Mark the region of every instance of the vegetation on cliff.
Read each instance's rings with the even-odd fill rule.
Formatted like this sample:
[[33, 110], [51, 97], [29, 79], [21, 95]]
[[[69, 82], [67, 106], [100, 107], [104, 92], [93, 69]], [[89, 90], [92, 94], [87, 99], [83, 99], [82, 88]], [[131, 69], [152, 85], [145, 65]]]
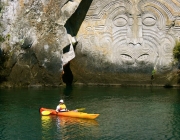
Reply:
[[176, 41], [176, 43], [173, 50], [173, 53], [175, 64], [178, 64], [178, 69], [179, 69], [176, 74], [178, 78], [177, 83], [180, 84], [180, 41]]
[[177, 63], [180, 58], [180, 41], [176, 41], [175, 48], [174, 46], [173, 53], [174, 59], [176, 63]]

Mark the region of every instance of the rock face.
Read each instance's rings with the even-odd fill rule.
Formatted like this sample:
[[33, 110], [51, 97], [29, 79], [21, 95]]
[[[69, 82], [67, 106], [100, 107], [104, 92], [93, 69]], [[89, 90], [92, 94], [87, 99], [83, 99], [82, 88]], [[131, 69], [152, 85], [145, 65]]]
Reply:
[[[173, 64], [173, 50], [176, 41], [180, 41], [180, 0], [86, 0], [19, 0], [10, 1], [8, 0], [1, 0], [0, 5], [0, 47], [0, 86], [26, 86], [35, 85], [56, 86], [64, 83], [69, 84], [73, 83], [116, 84], [145, 84], [174, 85], [178, 83], [177, 66]], [[151, 75], [153, 70], [155, 70], [155, 74]]]
[[6, 0], [1, 0], [0, 6], [1, 14], [1, 36], [0, 34], [1, 55], [0, 78], [1, 86], [17, 86], [40, 85], [53, 85], [53, 86], [62, 84], [62, 80], [60, 75], [63, 69], [63, 65], [64, 61], [68, 62], [65, 57], [63, 60], [63, 48], [73, 43], [72, 42], [72, 36], [68, 34], [66, 29], [64, 25], [69, 18], [76, 10], [81, 0], [67, 1], [69, 0], [16, 0], [12, 1]]
[[[173, 49], [177, 40], [180, 40], [180, 0], [102, 0], [93, 0], [93, 1], [83, 22], [77, 34], [78, 45], [76, 48], [76, 58], [71, 63], [73, 74], [76, 82], [89, 83], [134, 84], [151, 84], [152, 80], [154, 84], [159, 84], [163, 85], [170, 84], [177, 84], [177, 76], [174, 72], [177, 66], [173, 66]], [[154, 68], [156, 72], [151, 81], [151, 73]]]

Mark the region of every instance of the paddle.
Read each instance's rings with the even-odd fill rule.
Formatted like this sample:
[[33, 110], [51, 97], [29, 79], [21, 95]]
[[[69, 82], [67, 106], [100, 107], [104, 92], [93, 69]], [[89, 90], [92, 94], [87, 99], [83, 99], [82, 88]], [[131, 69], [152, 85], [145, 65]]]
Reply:
[[41, 114], [45, 116], [46, 115], [48, 115], [52, 112], [47, 110], [46, 111], [42, 111]]
[[[46, 111], [42, 111], [41, 114], [45, 116], [46, 115], [48, 115], [52, 112], [48, 110], [44, 110]], [[73, 110], [74, 111], [80, 112], [81, 111], [85, 110], [85, 108], [81, 108]]]
[[80, 112], [86, 109], [84, 108], [80, 108], [78, 109], [73, 110], [79, 112]]

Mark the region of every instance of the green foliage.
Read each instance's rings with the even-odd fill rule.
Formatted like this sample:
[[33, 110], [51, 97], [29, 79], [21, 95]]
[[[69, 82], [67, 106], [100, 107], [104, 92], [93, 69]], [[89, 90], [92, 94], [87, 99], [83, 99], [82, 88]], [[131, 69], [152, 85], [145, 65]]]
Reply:
[[0, 34], [0, 42], [4, 42], [5, 40]]
[[173, 51], [173, 55], [176, 62], [178, 62], [178, 61], [180, 58], [180, 41], [176, 41], [175, 47], [174, 47]]
[[155, 68], [154, 70], [153, 68], [152, 75], [154, 76], [156, 72]]
[[10, 34], [7, 34], [6, 37], [9, 38], [10, 38]]
[[7, 34], [6, 37], [9, 41], [10, 38], [10, 34]]

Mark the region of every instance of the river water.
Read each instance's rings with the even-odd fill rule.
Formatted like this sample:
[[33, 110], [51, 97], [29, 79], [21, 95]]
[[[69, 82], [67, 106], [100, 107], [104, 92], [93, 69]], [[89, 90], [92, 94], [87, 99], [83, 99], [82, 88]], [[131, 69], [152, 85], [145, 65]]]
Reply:
[[[76, 86], [69, 88], [63, 87], [59, 88], [21, 89], [0, 89], [0, 140], [92, 140], [167, 140], [180, 140], [180, 90], [176, 88], [167, 89], [163, 88], [125, 87], [108, 87], [88, 86], [90, 87], [82, 86]], [[79, 119], [75, 118], [52, 116], [42, 116], [39, 112], [39, 107], [52, 108], [56, 108], [57, 105], [60, 99], [64, 99], [67, 107], [70, 111], [77, 108], [85, 108], [84, 112], [93, 113], [98, 113], [101, 115], [94, 120]]]

